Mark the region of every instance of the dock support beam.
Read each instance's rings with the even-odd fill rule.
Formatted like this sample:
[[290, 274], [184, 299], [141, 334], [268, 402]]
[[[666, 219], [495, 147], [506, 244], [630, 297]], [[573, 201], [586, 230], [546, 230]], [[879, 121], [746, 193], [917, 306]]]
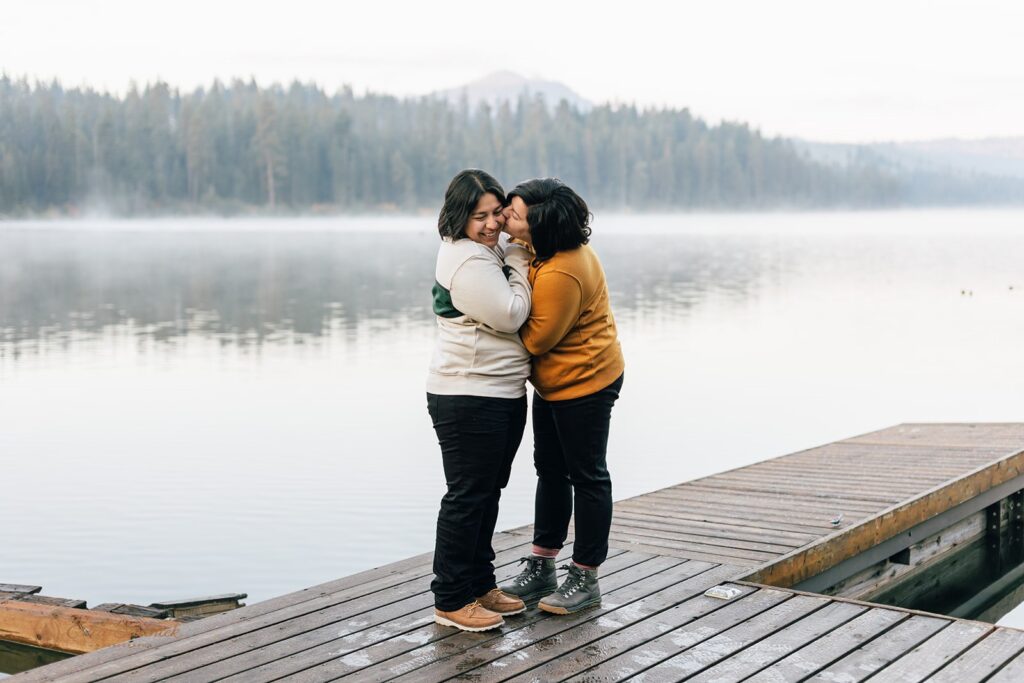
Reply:
[[[955, 523], [975, 513], [986, 510], [986, 535], [994, 524], [999, 525], [1000, 504], [1003, 499], [1016, 494], [1021, 502], [1024, 498], [1024, 475], [1018, 475], [967, 500], [866, 549], [859, 553], [835, 564], [824, 571], [788, 587], [809, 592], [821, 593], [857, 572], [890, 558], [920, 540], [938, 533]], [[746, 579], [757, 582], [765, 580], [755, 572]], [[986, 543], [992, 543], [993, 539], [987, 536]], [[995, 521], [991, 517], [994, 513]]]
[[1024, 491], [1019, 491], [1008, 497], [1009, 513], [1009, 540], [1011, 547], [1019, 551], [1024, 542]]
[[1001, 522], [1002, 500], [986, 507], [986, 543], [989, 559], [989, 566], [996, 576], [1003, 573], [1003, 561], [1001, 549], [1002, 526]]

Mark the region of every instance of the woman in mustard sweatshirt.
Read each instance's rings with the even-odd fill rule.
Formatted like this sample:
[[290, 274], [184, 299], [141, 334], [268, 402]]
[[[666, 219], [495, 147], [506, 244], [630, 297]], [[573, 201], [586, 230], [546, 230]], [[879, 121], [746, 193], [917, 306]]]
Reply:
[[[535, 389], [532, 410], [534, 437], [534, 462], [537, 474], [533, 551], [522, 574], [501, 589], [530, 602], [541, 597], [539, 608], [557, 614], [571, 613], [601, 603], [596, 569], [606, 559], [612, 511], [611, 479], [605, 463], [611, 413], [623, 382], [624, 365], [602, 265], [589, 243], [591, 215], [582, 197], [554, 177], [523, 182], [508, 194], [505, 232], [530, 245], [535, 255], [528, 274], [533, 296], [531, 314], [519, 333], [525, 347], [533, 357], [530, 380]], [[563, 585], [556, 587], [554, 559], [565, 540], [574, 506], [576, 515], [573, 560]]]

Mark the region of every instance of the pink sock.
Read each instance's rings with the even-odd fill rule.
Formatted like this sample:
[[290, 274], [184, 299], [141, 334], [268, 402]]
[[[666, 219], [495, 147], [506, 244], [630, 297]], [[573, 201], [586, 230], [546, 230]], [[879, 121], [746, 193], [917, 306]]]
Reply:
[[548, 559], [554, 559], [558, 556], [559, 549], [546, 548], [536, 545], [532, 545], [532, 556]]
[[592, 566], [584, 565], [578, 562], [574, 561], [573, 560], [573, 564], [582, 569], [587, 570], [596, 570], [598, 566]]

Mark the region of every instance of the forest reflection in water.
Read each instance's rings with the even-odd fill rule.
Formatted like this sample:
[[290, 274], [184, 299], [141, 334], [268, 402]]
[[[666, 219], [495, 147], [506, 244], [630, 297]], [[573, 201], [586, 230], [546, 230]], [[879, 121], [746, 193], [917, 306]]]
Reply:
[[[395, 232], [378, 232], [212, 233], [143, 232], [107, 233], [60, 231], [0, 231], [0, 353], [8, 355], [40, 350], [120, 327], [134, 335], [162, 342], [196, 334], [239, 346], [281, 343], [315, 343], [318, 337], [352, 335], [361, 322], [384, 319], [388, 325], [433, 323], [429, 306], [436, 238], [426, 230]], [[645, 241], [614, 233], [598, 240], [619, 317], [650, 310], [679, 316], [705, 296], [716, 292], [741, 297], [757, 284], [763, 270], [779, 266], [757, 250], [736, 248], [726, 239], [691, 245], [677, 240], [653, 250]]]

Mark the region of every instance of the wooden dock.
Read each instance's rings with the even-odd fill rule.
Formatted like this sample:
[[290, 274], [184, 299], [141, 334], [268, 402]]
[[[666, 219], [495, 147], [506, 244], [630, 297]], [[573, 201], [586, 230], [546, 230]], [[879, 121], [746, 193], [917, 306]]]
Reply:
[[[468, 634], [432, 624], [431, 559], [429, 553], [182, 626], [175, 636], [145, 638], [32, 670], [11, 680], [30, 681], [382, 681], [800, 681], [1024, 681], [1024, 631], [841, 597], [845, 590], [887, 590], [889, 582], [906, 582], [973, 543], [994, 558], [1024, 540], [1024, 424], [928, 424], [902, 425], [693, 481], [615, 503], [611, 554], [601, 570], [602, 606], [563, 618], [533, 610], [508, 619], [502, 630]], [[499, 578], [514, 575], [529, 548], [530, 528], [495, 535]], [[719, 584], [735, 585], [743, 593], [730, 601], [707, 597], [703, 591]]]

